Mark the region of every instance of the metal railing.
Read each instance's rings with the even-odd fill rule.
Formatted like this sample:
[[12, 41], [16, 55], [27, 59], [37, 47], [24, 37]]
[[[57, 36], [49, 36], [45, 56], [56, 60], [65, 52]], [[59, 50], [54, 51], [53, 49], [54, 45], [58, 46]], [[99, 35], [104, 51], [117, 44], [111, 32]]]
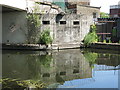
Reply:
[[110, 9], [116, 9], [120, 8], [120, 5], [112, 5], [111, 4]]
[[97, 17], [98, 21], [117, 21], [119, 19], [120, 19], [120, 18], [98, 18]]

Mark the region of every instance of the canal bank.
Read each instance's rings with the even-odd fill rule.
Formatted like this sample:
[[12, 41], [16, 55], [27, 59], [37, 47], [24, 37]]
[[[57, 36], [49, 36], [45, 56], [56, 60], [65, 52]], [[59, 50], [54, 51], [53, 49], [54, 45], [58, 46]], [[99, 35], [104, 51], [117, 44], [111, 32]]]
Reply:
[[120, 49], [120, 44], [118, 43], [107, 43], [97, 42], [99, 43], [94, 43], [89, 46], [89, 48], [102, 49], [112, 50], [116, 50], [119, 51]]
[[[70, 49], [83, 48], [87, 48], [85, 47], [84, 46], [83, 44], [61, 44], [57, 45], [59, 44], [46, 45], [32, 44], [2, 44], [2, 50], [55, 50]], [[120, 49], [120, 44], [116, 43], [105, 43], [100, 42], [96, 43], [92, 43], [88, 48], [101, 49], [115, 50], [119, 51]]]
[[80, 44], [76, 44], [72, 43], [74, 44], [58, 44], [60, 45], [57, 44], [47, 45], [33, 44], [2, 44], [2, 48], [0, 49], [5, 50], [56, 50], [69, 49], [73, 49], [80, 48]]

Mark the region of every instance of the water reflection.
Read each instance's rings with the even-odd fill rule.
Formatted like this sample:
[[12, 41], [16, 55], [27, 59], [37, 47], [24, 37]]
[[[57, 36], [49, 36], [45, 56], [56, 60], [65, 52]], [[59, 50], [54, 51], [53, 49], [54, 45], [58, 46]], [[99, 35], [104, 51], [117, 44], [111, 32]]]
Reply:
[[[62, 87], [77, 87], [75, 88], [79, 87], [84, 84], [85, 85], [87, 85], [91, 83], [91, 82], [95, 82], [96, 79], [94, 78], [98, 78], [100, 73], [98, 75], [96, 74], [95, 73], [101, 70], [107, 71], [109, 68], [109, 70], [114, 70], [119, 69], [120, 59], [120, 54], [111, 54], [107, 52], [102, 53], [94, 51], [85, 50], [73, 49], [75, 50], [70, 50], [52, 51], [47, 51], [42, 52], [34, 51], [33, 52], [29, 51], [24, 52], [22, 51], [3, 51], [3, 62], [2, 60], [3, 66], [3, 78], [15, 78], [25, 80], [40, 80], [48, 85], [50, 86], [48, 87], [53, 87], [56, 85], [57, 85], [61, 88]], [[116, 83], [116, 79], [112, 81], [115, 81]], [[82, 84], [79, 83], [82, 81]], [[111, 74], [112, 71], [110, 71]]]
[[76, 79], [68, 81], [64, 81], [66, 82], [62, 85], [57, 86], [60, 88], [118, 88], [118, 70], [114, 71], [112, 70], [110, 71], [94, 71], [94, 75], [95, 74], [92, 78], [78, 79]]

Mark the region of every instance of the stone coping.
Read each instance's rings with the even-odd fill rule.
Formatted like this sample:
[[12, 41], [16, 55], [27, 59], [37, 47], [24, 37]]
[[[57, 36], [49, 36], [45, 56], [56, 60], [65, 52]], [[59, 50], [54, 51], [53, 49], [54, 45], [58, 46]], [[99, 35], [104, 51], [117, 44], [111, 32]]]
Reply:
[[[71, 43], [67, 44], [68, 43], [64, 44], [54, 44], [46, 46], [47, 45], [34, 44], [0, 44], [1, 45], [2, 45], [2, 48], [0, 49], [5, 50], [54, 50], [69, 49], [74, 49], [79, 48], [83, 46], [82, 44], [75, 43]], [[118, 43], [107, 43], [97, 42], [99, 43], [94, 43], [89, 46], [89, 48], [102, 49], [116, 50], [120, 50], [120, 44]]]

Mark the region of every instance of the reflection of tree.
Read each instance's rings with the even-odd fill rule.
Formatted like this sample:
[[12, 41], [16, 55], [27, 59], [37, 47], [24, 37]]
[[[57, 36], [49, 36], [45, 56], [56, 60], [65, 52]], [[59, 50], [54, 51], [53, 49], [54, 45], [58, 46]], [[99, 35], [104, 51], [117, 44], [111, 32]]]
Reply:
[[33, 76], [29, 76], [35, 78], [33, 79], [38, 79], [39, 78], [40, 80], [41, 75], [41, 71], [42, 67], [49, 69], [50, 68], [50, 64], [52, 59], [52, 56], [50, 55], [29, 55], [27, 59], [27, 61], [28, 67], [30, 72], [29, 73]]
[[110, 66], [118, 66], [120, 63], [120, 55], [118, 54], [113, 54], [105, 53], [107, 54], [100, 53], [97, 61], [97, 64], [104, 64]]
[[118, 54], [102, 53], [98, 53], [85, 51], [84, 53], [84, 57], [85, 57], [88, 62], [89, 60], [90, 65], [92, 65], [96, 63], [96, 64], [101, 65], [114, 66], [118, 66], [120, 63], [120, 55]]
[[65, 82], [61, 76], [60, 78], [60, 76], [57, 72], [56, 77], [56, 81], [59, 83], [63, 84]]
[[41, 55], [43, 56], [39, 56], [38, 59], [39, 59], [41, 63], [40, 64], [46, 68], [50, 68], [50, 64], [52, 59], [52, 56], [50, 55]]
[[96, 63], [96, 59], [98, 58], [98, 54], [96, 53], [89, 52], [85, 52], [84, 55], [84, 56], [86, 59], [90, 64], [90, 66], [91, 66]]

